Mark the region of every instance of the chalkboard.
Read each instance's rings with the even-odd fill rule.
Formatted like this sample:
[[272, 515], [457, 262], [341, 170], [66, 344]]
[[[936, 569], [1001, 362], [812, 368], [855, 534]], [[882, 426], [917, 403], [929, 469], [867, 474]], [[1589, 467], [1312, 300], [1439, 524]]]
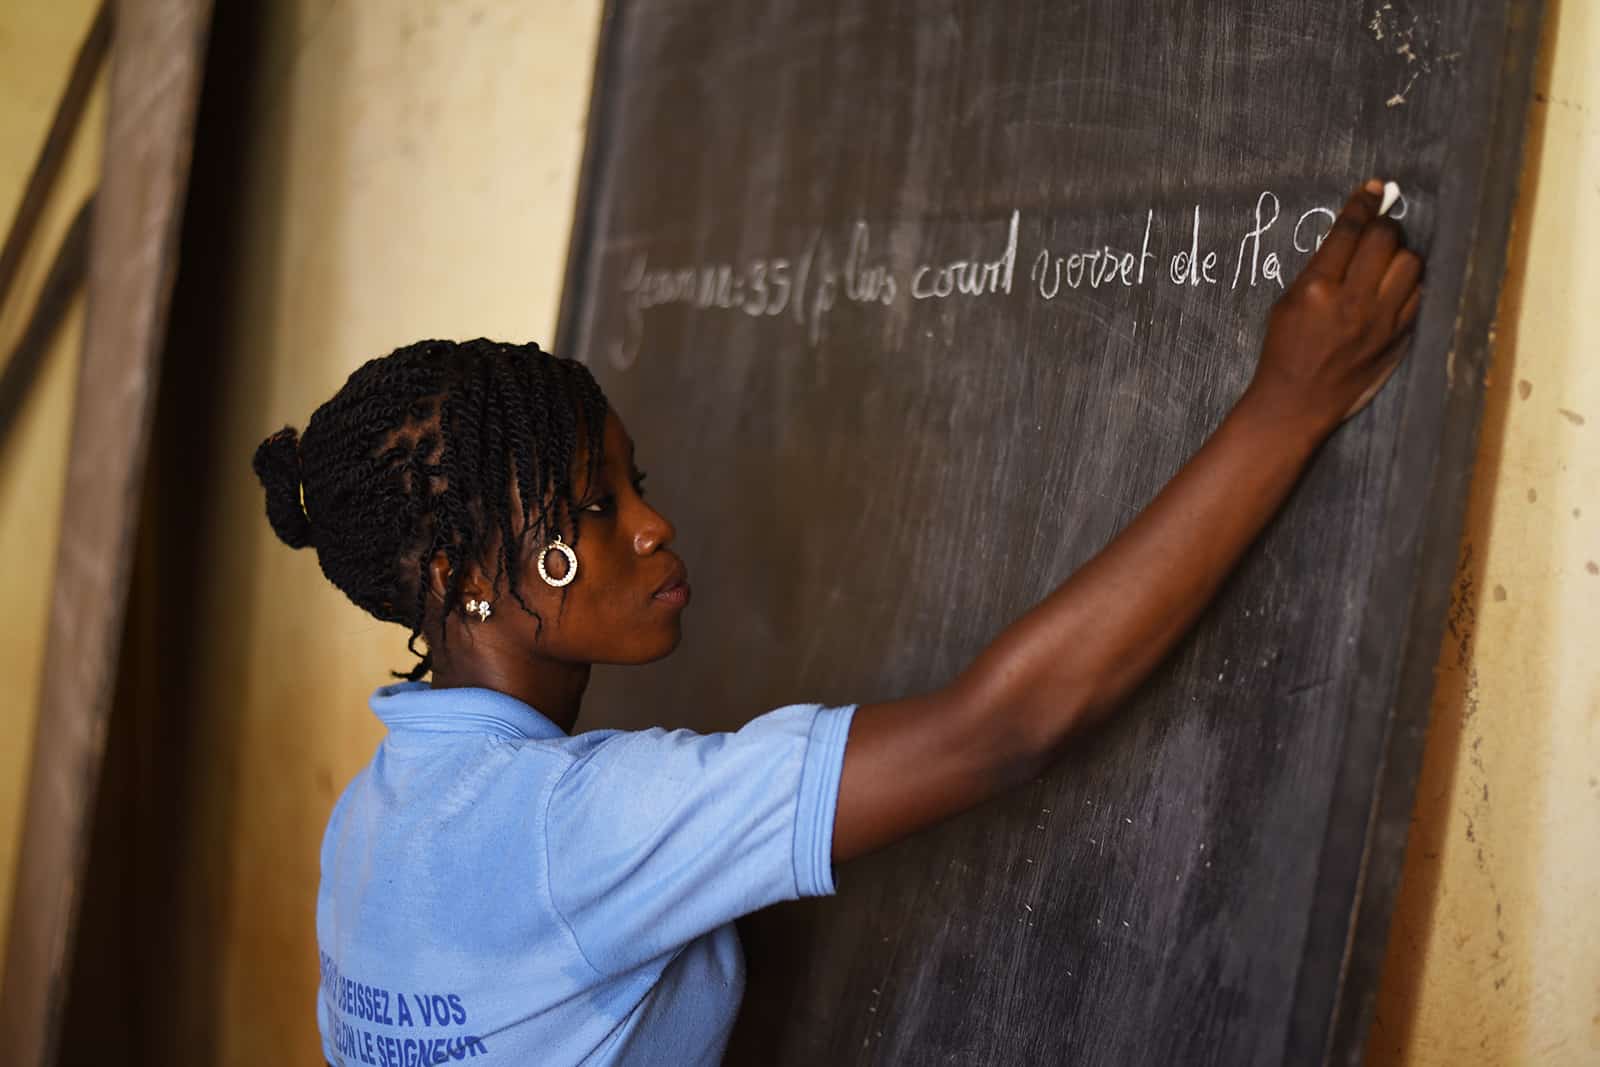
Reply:
[[1296, 1064], [1359, 1059], [1400, 862], [1467, 481], [1516, 178], [1539, 4], [1520, 0], [1217, 0], [1213, 2], [662, 2], [614, 5], [606, 19], [559, 348], [593, 367], [635, 438], [654, 498], [674, 522], [697, 589], [678, 655], [642, 671], [598, 674], [580, 726], [731, 728], [781, 703], [873, 701], [937, 687], [1118, 531], [1196, 449], [1249, 380], [1270, 306], [1307, 259], [1349, 187], [1375, 173], [1403, 183], [1402, 221], [1429, 261], [1424, 308], [1408, 366], [1369, 412], [1336, 434], [1196, 631], [1118, 717], [1037, 782], [841, 872], [837, 898], [776, 908], [744, 923], [751, 982], [729, 1062], [773, 1064]]

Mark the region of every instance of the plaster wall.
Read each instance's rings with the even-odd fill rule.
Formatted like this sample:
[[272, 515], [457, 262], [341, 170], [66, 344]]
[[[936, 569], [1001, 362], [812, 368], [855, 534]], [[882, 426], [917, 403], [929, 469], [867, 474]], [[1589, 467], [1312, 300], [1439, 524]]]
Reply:
[[[213, 467], [194, 537], [193, 574], [182, 589], [192, 641], [184, 667], [185, 761], [173, 771], [183, 784], [172, 964], [154, 978], [171, 984], [159, 1003], [173, 1014], [150, 1037], [156, 1061], [187, 1062], [198, 1048], [216, 1065], [306, 1061], [316, 1050], [314, 905], [321, 834], [336, 796], [372, 754], [382, 729], [365, 704], [371, 690], [411, 663], [402, 629], [368, 618], [323, 578], [312, 551], [293, 552], [272, 535], [249, 461], [259, 440], [288, 422], [299, 428], [361, 362], [427, 337], [552, 341], [585, 129], [600, 5], [596, 0], [453, 4], [420, 0], [296, 0], [254, 8], [241, 109], [214, 138], [235, 137], [239, 178], [217, 223], [228, 231], [202, 243], [225, 274], [213, 311], [217, 324], [204, 353], [174, 352], [174, 362], [204, 360], [217, 383], [198, 418]], [[189, 496], [190, 487], [169, 485], [160, 492]]]
[[1546, 1067], [1600, 1063], [1600, 767], [1600, 323], [1595, 301], [1600, 281], [1600, 8], [1583, 0], [1548, 2], [1535, 99], [1529, 102], [1528, 146], [1465, 533], [1463, 537], [1404, 875], [1368, 1054], [1372, 1064], [1522, 1064]]

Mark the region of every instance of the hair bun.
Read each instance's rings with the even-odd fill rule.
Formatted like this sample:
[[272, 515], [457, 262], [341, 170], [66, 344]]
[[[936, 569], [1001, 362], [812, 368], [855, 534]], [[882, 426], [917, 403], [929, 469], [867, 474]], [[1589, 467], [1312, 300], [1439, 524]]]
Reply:
[[311, 524], [302, 504], [298, 433], [291, 427], [286, 427], [267, 438], [259, 445], [254, 455], [252, 466], [265, 491], [267, 517], [274, 531], [283, 542], [296, 549], [304, 547], [311, 541]]

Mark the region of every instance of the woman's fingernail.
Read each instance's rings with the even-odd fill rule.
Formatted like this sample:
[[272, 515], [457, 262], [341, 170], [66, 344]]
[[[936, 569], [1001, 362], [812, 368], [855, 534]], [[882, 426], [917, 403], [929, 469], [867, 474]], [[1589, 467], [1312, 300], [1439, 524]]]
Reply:
[[1384, 184], [1382, 180], [1374, 178], [1367, 181], [1363, 187], [1366, 191], [1374, 195], [1381, 195], [1384, 190]]

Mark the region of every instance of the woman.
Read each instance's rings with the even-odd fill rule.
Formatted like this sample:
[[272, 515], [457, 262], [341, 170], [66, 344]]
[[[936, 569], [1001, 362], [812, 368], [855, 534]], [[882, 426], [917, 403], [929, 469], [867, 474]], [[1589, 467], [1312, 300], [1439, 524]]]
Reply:
[[335, 805], [324, 841], [316, 923], [323, 970], [317, 1017], [331, 1063], [716, 1063], [742, 996], [743, 961], [731, 920], [778, 900], [833, 892], [833, 864], [875, 849], [1036, 775], [1073, 735], [1114, 709], [1182, 635], [1277, 508], [1322, 440], [1375, 394], [1400, 359], [1393, 341], [1415, 318], [1422, 264], [1378, 211], [1381, 183], [1369, 182], [1352, 196], [1320, 249], [1274, 310], [1254, 380], [1210, 440], [1126, 530], [940, 690], [886, 703], [836, 708], [794, 704], [757, 718], [736, 733], [573, 731], [592, 663], [648, 663], [674, 650], [690, 591], [670, 523], [645, 500], [628, 433], [584, 367], [522, 346], [424, 341], [362, 366], [312, 418], [302, 441], [288, 428], [265, 440], [254, 458], [273, 528], [291, 547], [313, 546], [325, 575], [369, 614], [404, 625], [427, 646], [406, 683], [380, 688], [370, 702], [390, 733]]

